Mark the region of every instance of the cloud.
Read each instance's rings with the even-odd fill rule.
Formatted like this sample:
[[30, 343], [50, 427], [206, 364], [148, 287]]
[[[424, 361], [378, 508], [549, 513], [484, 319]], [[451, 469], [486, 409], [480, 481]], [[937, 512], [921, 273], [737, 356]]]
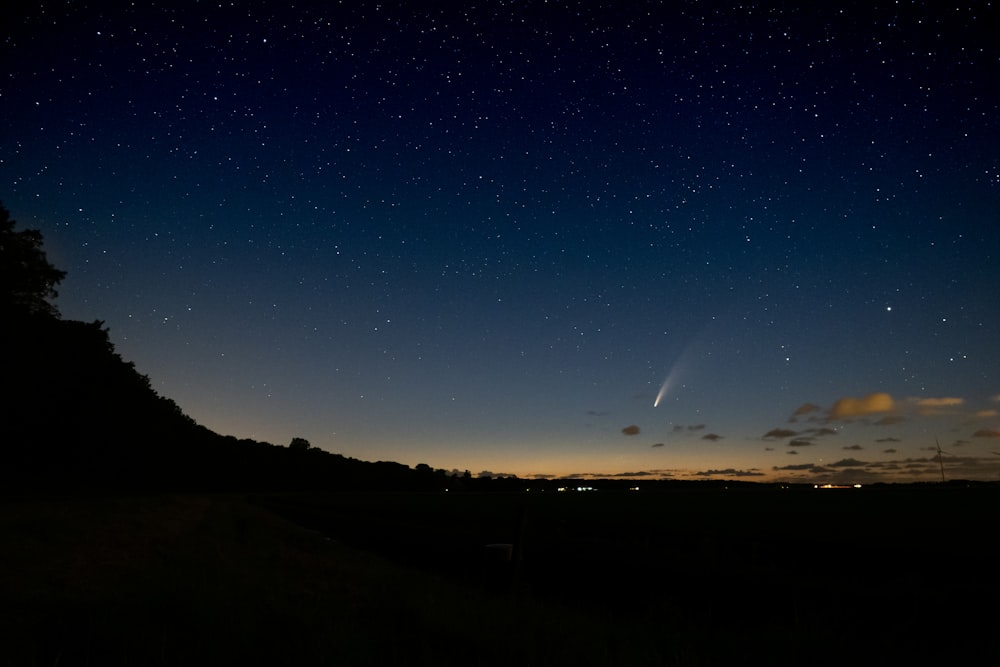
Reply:
[[701, 471], [696, 473], [697, 476], [716, 476], [723, 475], [729, 477], [756, 477], [763, 476], [765, 473], [753, 470], [740, 470], [729, 468], [730, 469], [716, 470], [711, 470]]
[[781, 470], [790, 471], [807, 471], [815, 469], [815, 464], [811, 463], [804, 464], [794, 464], [783, 466], [776, 466], [771, 469], [777, 471]]
[[761, 437], [765, 439], [778, 439], [792, 437], [799, 434], [796, 431], [785, 429], [776, 428], [769, 431]]
[[894, 408], [894, 401], [888, 393], [875, 392], [862, 398], [846, 397], [836, 400], [828, 415], [832, 419], [843, 419], [890, 411]]
[[997, 410], [993, 409], [984, 409], [986, 410], [981, 410], [974, 413], [974, 416], [980, 418], [986, 418], [995, 417], [999, 414]]
[[964, 403], [964, 399], [956, 397], [941, 397], [939, 398], [931, 398], [915, 399], [916, 403], [919, 407], [935, 408], [950, 407], [961, 405]]
[[804, 447], [811, 446], [815, 444], [811, 439], [805, 438], [798, 438], [791, 440], [788, 444], [789, 447]]
[[625, 427], [620, 431], [627, 436], [632, 436], [640, 434], [640, 428], [636, 425], [633, 424]]
[[723, 436], [713, 433], [709, 433], [702, 436], [703, 441], [704, 440], [717, 441], [724, 438]]
[[823, 409], [819, 406], [812, 403], [805, 403], [795, 409], [788, 421], [791, 422], [796, 422], [799, 417], [819, 412]]
[[883, 449], [883, 453], [891, 454], [893, 453], [897, 453], [897, 450], [894, 448], [888, 448], [884, 450]]
[[[936, 447], [932, 446], [926, 450], [933, 453], [919, 458], [894, 458], [884, 461], [866, 461], [853, 458], [845, 458], [831, 465], [819, 464], [789, 464], [771, 468], [771, 476], [790, 481], [804, 481], [811, 477], [816, 481], [843, 483], [872, 482], [895, 482], [940, 481], [940, 462]], [[957, 456], [947, 452], [943, 460], [947, 476], [954, 479], [971, 479], [1000, 474], [1000, 451], [994, 451], [989, 458], [980, 456]], [[889, 449], [886, 454], [895, 454], [894, 450]]]
[[608, 412], [604, 411], [590, 410], [586, 410], [586, 414], [590, 416], [605, 416], [609, 414]]
[[663, 444], [665, 443], [656, 443], [651, 446], [653, 448], [658, 448], [666, 446]]
[[672, 433], [680, 433], [686, 431], [693, 432], [702, 430], [706, 429], [706, 424], [702, 423], [697, 424], [692, 424], [688, 425], [676, 424], [672, 426]]
[[888, 437], [884, 438], [880, 438], [875, 441], [875, 442], [879, 443], [892, 442], [898, 442], [902, 441], [898, 438], [892, 437]]
[[981, 429], [973, 433], [973, 437], [981, 437], [996, 438], [1000, 438], [1000, 430], [996, 429]]
[[920, 414], [926, 416], [931, 416], [944, 413], [949, 408], [954, 408], [964, 404], [964, 399], [956, 397], [939, 397], [937, 398], [932, 398], [912, 399], [916, 405]]
[[865, 449], [859, 444], [853, 444], [855, 445], [844, 446], [842, 449], [846, 450], [859, 451]]
[[847, 467], [858, 467], [867, 465], [867, 463], [859, 460], [849, 458], [847, 459], [842, 459], [837, 462], [829, 464], [830, 467], [838, 468]]
[[820, 428], [809, 429], [803, 432], [812, 434], [816, 436], [838, 435], [838, 430], [826, 427]]
[[702, 430], [706, 428], [706, 424], [701, 424], [683, 425], [677, 424], [672, 427], [672, 431], [675, 433], [686, 431], [695, 431]]

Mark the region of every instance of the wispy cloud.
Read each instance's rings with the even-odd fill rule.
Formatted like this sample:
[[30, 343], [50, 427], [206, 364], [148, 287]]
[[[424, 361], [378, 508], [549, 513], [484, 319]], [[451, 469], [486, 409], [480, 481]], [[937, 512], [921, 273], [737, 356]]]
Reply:
[[704, 430], [706, 427], [706, 425], [702, 423], [700, 424], [696, 424], [686, 425], [676, 424], [672, 427], [672, 431], [675, 433], [686, 431], [695, 431]]
[[812, 463], [806, 463], [802, 464], [792, 464], [784, 466], [776, 466], [771, 469], [777, 471], [815, 471], [817, 468], [816, 464]]
[[702, 436], [703, 441], [704, 440], [717, 441], [724, 438], [723, 436], [713, 433], [709, 433]]
[[730, 468], [729, 469], [715, 470], [709, 470], [697, 472], [695, 476], [700, 476], [704, 477], [709, 476], [720, 476], [737, 478], [740, 477], [757, 477], [764, 476], [764, 473], [756, 470], [741, 470]]
[[796, 408], [789, 419], [789, 422], [794, 422], [798, 421], [798, 418], [812, 414], [821, 412], [822, 408], [818, 405], [807, 402]]
[[640, 427], [634, 424], [625, 427], [621, 429], [622, 433], [627, 436], [634, 436], [640, 434]]
[[832, 468], [861, 467], [867, 465], [866, 462], [851, 458], [847, 458], [827, 465]]
[[957, 397], [930, 397], [928, 398], [919, 398], [911, 399], [916, 406], [920, 414], [924, 416], [931, 416], [946, 413], [949, 409], [958, 408], [964, 404], [964, 399]]
[[937, 398], [928, 398], [914, 399], [915, 403], [920, 407], [935, 408], [958, 406], [964, 404], [964, 399], [956, 397], [941, 397]]

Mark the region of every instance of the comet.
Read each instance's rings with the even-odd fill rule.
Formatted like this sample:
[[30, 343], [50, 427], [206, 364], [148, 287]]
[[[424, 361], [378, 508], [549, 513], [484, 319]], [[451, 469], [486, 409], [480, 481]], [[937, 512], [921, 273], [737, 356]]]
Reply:
[[654, 408], [657, 407], [665, 396], [671, 383], [671, 379], [673, 372], [671, 369], [671, 373], [668, 374], [661, 386], [654, 401], [653, 406]]
[[[676, 357], [659, 389], [653, 404], [654, 408], [659, 406], [671, 391], [675, 390], [680, 380], [686, 376], [692, 363], [692, 356], [696, 353], [697, 347], [696, 348], [697, 339], [689, 341], [687, 344]], [[680, 386], [685, 387], [682, 383]]]

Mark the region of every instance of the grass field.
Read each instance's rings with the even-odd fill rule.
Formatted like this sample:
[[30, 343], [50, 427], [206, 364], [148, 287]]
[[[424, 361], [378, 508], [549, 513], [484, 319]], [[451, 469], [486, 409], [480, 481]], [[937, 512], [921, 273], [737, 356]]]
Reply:
[[[636, 665], [819, 664], [953, 663], [996, 655], [996, 489], [889, 491], [614, 494], [407, 495], [153, 496], [7, 500], [0, 504], [0, 614], [0, 665], [570, 665]], [[489, 543], [515, 544], [512, 562], [487, 558]]]
[[733, 491], [685, 489], [671, 492], [475, 495], [271, 497], [265, 500], [278, 512], [372, 552], [465, 582], [482, 581], [482, 545], [494, 542], [513, 542], [522, 558], [512, 569], [512, 586], [521, 598], [566, 606], [639, 634], [639, 643], [658, 647], [657, 636], [674, 647], [676, 659], [694, 664], [730, 664], [741, 661], [777, 664], [821, 664], [943, 661], [996, 655], [999, 546], [995, 542], [999, 489], [928, 486], [836, 490], [752, 488]]
[[185, 496], [144, 496], [7, 502], [0, 509], [3, 611], [0, 620], [0, 665], [389, 665], [614, 664], [619, 662], [673, 664], [673, 643], [641, 645], [599, 618], [560, 605], [526, 604], [507, 591], [474, 586], [361, 551], [288, 522], [237, 497]]

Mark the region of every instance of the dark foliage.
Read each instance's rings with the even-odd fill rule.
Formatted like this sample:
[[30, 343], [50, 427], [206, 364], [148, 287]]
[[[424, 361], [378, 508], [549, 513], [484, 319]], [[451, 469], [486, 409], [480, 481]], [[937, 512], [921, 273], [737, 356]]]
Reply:
[[22, 315], [41, 315], [54, 316], [58, 313], [49, 300], [57, 296], [56, 287], [66, 274], [51, 265], [42, 249], [42, 234], [37, 230], [27, 230], [15, 231], [15, 221], [11, 219], [8, 211], [0, 204], [0, 312], [6, 317]]
[[4, 329], [0, 354], [7, 372], [4, 385], [3, 417], [5, 471], [18, 477], [6, 480], [7, 484], [58, 489], [100, 486], [143, 487], [154, 481], [161, 482], [180, 471], [182, 458], [210, 434], [184, 415], [173, 401], [160, 397], [150, 387], [149, 380], [117, 355], [101, 322], [87, 323], [35, 316], [14, 321]]

